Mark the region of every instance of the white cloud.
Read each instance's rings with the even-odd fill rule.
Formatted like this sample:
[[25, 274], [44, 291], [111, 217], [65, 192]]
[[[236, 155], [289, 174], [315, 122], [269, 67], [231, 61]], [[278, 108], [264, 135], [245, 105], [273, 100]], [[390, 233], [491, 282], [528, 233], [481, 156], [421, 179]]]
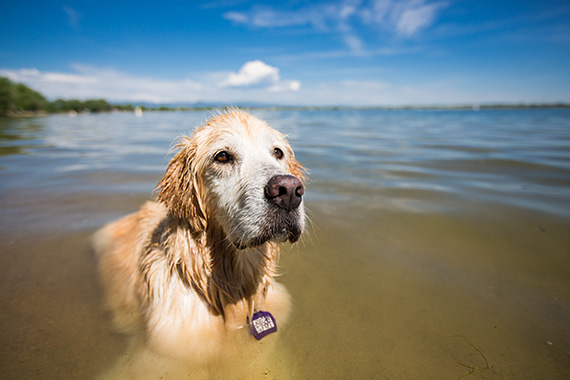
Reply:
[[270, 92], [293, 91], [297, 91], [300, 87], [300, 81], [281, 81], [278, 67], [271, 66], [259, 60], [253, 60], [245, 63], [237, 73], [233, 72], [229, 73], [220, 83], [221, 87], [261, 88], [267, 88]]
[[222, 86], [241, 87], [246, 87], [263, 84], [271, 84], [279, 82], [279, 69], [269, 65], [259, 60], [246, 62], [237, 73], [230, 73]]

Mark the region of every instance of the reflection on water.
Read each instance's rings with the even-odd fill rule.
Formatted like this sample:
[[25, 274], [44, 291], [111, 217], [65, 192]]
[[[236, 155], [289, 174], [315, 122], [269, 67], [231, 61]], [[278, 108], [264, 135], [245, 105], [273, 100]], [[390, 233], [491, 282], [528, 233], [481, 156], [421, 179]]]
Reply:
[[25, 154], [29, 149], [33, 149], [39, 142], [41, 145], [41, 139], [37, 138], [42, 135], [43, 123], [38, 123], [34, 120], [30, 121], [25, 119], [19, 120], [12, 120], [4, 118], [0, 118], [0, 156], [16, 154]]
[[[255, 114], [289, 135], [298, 159], [312, 171], [307, 196], [313, 227], [300, 244], [284, 249], [281, 259], [282, 281], [294, 296], [294, 315], [290, 327], [280, 332], [282, 355], [287, 356], [296, 378], [413, 378], [456, 379], [469, 373], [483, 378], [570, 379], [570, 234], [570, 110], [502, 110], [498, 111], [260, 111]], [[0, 118], [0, 237], [1, 367], [6, 378], [90, 378], [108, 368], [125, 350], [125, 340], [112, 332], [100, 307], [100, 294], [87, 241], [93, 229], [138, 207], [151, 193], [168, 160], [172, 140], [208, 119], [209, 113], [190, 113], [146, 113], [141, 119], [129, 114], [19, 119]]]

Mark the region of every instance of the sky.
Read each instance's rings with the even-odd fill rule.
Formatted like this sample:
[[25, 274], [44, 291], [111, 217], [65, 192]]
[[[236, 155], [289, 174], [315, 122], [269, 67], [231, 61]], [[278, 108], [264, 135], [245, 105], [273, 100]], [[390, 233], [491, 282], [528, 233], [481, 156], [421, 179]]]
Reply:
[[570, 1], [436, 0], [370, 0], [306, 1], [288, 0], [265, 2], [242, 0], [180, 1], [32, 0], [0, 1], [0, 75], [28, 85], [49, 98], [104, 98], [113, 102], [139, 102], [164, 104], [201, 102], [234, 105], [257, 103], [272, 105], [338, 106], [379, 106], [570, 102]]

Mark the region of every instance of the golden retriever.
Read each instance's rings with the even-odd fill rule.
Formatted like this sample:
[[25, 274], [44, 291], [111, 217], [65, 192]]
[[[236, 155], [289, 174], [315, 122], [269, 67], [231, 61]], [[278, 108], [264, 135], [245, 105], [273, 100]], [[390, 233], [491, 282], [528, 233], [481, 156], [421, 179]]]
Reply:
[[[274, 281], [280, 242], [298, 240], [304, 229], [305, 217], [303, 198], [305, 171], [295, 158], [293, 151], [283, 135], [270, 127], [264, 122], [239, 109], [230, 109], [213, 117], [189, 137], [184, 137], [177, 145], [178, 150], [157, 186], [157, 202], [148, 202], [137, 212], [105, 226], [94, 235], [93, 245], [99, 259], [99, 270], [105, 292], [106, 305], [112, 312], [114, 323], [121, 331], [133, 334], [143, 330], [145, 352], [137, 359], [131, 359], [127, 373], [134, 377], [154, 371], [156, 376], [168, 375], [167, 362], [185, 363], [178, 375], [195, 374], [199, 378], [219, 378], [225, 374], [221, 369], [228, 363], [231, 378], [240, 378], [238, 368], [245, 368], [243, 378], [250, 378], [252, 367], [259, 375], [267, 375], [265, 364], [256, 366], [256, 361], [278, 334], [272, 334], [259, 341], [252, 336], [254, 313], [267, 310], [274, 318], [266, 321], [281, 328], [287, 321], [290, 301], [286, 289]], [[148, 358], [152, 354], [162, 358], [162, 364], [151, 365]]]

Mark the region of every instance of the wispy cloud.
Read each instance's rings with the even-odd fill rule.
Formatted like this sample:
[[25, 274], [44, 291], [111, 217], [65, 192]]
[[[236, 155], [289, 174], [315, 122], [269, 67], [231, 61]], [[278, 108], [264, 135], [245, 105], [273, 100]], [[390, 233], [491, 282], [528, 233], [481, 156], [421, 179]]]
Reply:
[[237, 72], [218, 72], [196, 73], [180, 80], [169, 80], [157, 78], [135, 76], [112, 69], [76, 64], [72, 65], [73, 72], [68, 73], [58, 72], [47, 72], [34, 69], [0, 69], [0, 76], [5, 76], [16, 82], [22, 82], [41, 92], [50, 98], [106, 98], [113, 101], [136, 101], [156, 103], [210, 101], [234, 101], [267, 98], [268, 94], [285, 93], [299, 90], [301, 83], [295, 80], [281, 80], [278, 68], [258, 60], [245, 63]]
[[254, 6], [250, 10], [242, 12], [226, 12], [223, 16], [234, 23], [255, 28], [273, 28], [309, 27], [316, 32], [337, 34], [339, 38], [351, 52], [362, 55], [365, 51], [365, 38], [358, 33], [361, 28], [367, 28], [373, 32], [399, 38], [411, 38], [433, 25], [441, 11], [449, 5], [444, 1], [420, 0], [376, 0], [370, 1], [348, 0], [315, 4], [292, 10], [284, 10], [263, 6]]
[[433, 24], [439, 10], [448, 5], [442, 2], [428, 3], [424, 3], [424, 1], [418, 0], [401, 3], [397, 6], [394, 9], [397, 21], [395, 26], [398, 33], [405, 36], [411, 36], [417, 33], [421, 30]]
[[201, 84], [191, 80], [171, 81], [152, 78], [134, 76], [111, 69], [103, 69], [85, 65], [75, 64], [73, 68], [74, 73], [48, 72], [40, 71], [36, 69], [0, 70], [0, 76], [5, 76], [15, 81], [22, 82], [41, 92], [51, 98], [110, 98], [110, 100], [119, 101], [128, 100], [150, 102], [166, 102], [195, 97], [195, 93], [201, 89]]
[[[443, 76], [421, 81], [370, 80], [365, 77], [369, 74], [375, 74], [378, 68], [353, 68], [347, 72], [362, 79], [354, 80], [330, 80], [330, 72], [327, 80], [301, 86], [299, 81], [276, 79], [274, 71], [266, 69], [270, 74], [248, 70], [256, 65], [246, 63], [239, 70], [232, 72], [218, 72], [196, 73], [186, 79], [174, 80], [135, 76], [111, 69], [105, 69], [74, 64], [72, 73], [54, 72], [45, 72], [34, 69], [0, 69], [0, 76], [6, 76], [15, 81], [22, 82], [52, 98], [104, 98], [113, 101], [164, 103], [193, 102], [204, 101], [224, 104], [237, 104], [245, 102], [257, 102], [270, 104], [299, 105], [351, 105], [364, 106], [387, 105], [462, 104], [502, 102], [556, 102], [569, 97], [566, 89], [554, 91], [548, 85], [559, 78], [555, 76], [531, 78], [531, 82], [521, 83], [519, 77], [507, 78], [502, 84], [483, 76]], [[344, 77], [346, 73], [341, 71], [337, 77]], [[514, 92], [506, 89], [517, 88]]]
[[358, 55], [363, 55], [368, 54], [366, 51], [364, 42], [357, 36], [355, 34], [349, 33], [345, 33], [342, 37], [342, 39], [345, 44], [353, 54]]
[[238, 24], [245, 24], [248, 26], [258, 28], [279, 28], [288, 27], [309, 26], [317, 30], [328, 30], [329, 26], [328, 24], [332, 15], [330, 6], [309, 6], [298, 10], [290, 11], [277, 10], [266, 6], [255, 6], [247, 12], [227, 12], [223, 14], [223, 17]]
[[66, 14], [68, 22], [69, 25], [74, 29], [78, 29], [80, 25], [80, 21], [82, 17], [82, 14], [73, 8], [72, 8], [68, 6], [64, 6], [63, 9]]

